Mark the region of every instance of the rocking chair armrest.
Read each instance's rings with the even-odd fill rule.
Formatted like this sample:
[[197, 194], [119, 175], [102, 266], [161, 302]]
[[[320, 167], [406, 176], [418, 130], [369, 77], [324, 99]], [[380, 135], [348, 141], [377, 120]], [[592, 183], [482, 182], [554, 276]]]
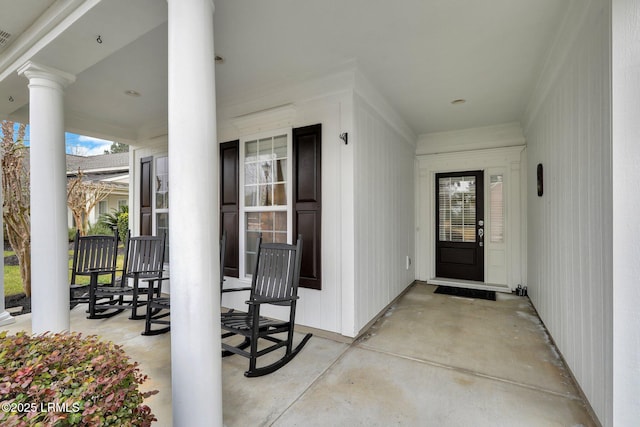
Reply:
[[241, 287], [239, 288], [230, 288], [222, 289], [221, 292], [224, 293], [242, 291], [250, 291], [251, 289], [251, 287]]
[[114, 273], [118, 271], [120, 271], [119, 270], [112, 268], [90, 268], [86, 270], [87, 273], [94, 274], [101, 274]]
[[249, 300], [245, 302], [246, 304], [251, 305], [258, 305], [267, 303], [268, 304], [275, 303], [292, 302], [300, 298], [297, 296], [294, 298], [290, 297], [282, 298], [262, 298], [253, 300]]
[[161, 281], [168, 280], [171, 278], [169, 277], [157, 277], [155, 278], [147, 278], [140, 280], [143, 282], [148, 282]]

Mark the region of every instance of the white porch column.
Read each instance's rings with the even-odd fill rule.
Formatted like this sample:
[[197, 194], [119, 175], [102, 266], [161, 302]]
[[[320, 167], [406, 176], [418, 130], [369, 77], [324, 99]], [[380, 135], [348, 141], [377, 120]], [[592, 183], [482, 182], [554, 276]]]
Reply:
[[[4, 284], [4, 255], [0, 264], [0, 326], [11, 324], [15, 322], [15, 320], [5, 309]], [[0, 230], [4, 230], [3, 218], [0, 213]], [[0, 188], [0, 207], [3, 203], [2, 195], [2, 191]]]
[[64, 87], [75, 81], [75, 76], [34, 63], [28, 62], [17, 71], [20, 75], [24, 74], [29, 80], [30, 101], [29, 105], [30, 139], [31, 225], [32, 333], [36, 334], [48, 331], [59, 332], [69, 331], [68, 243], [66, 192], [66, 169], [63, 94]]
[[640, 328], [640, 262], [640, 225], [635, 214], [640, 208], [640, 197], [636, 191], [640, 177], [640, 144], [640, 123], [638, 119], [640, 112], [640, 82], [638, 78], [640, 71], [640, 4], [634, 0], [613, 0], [612, 5], [612, 157], [613, 183], [613, 400], [613, 426], [637, 426], [640, 419]]
[[169, 80], [168, 91], [169, 113], [169, 181], [171, 185], [170, 210], [171, 322], [172, 392], [173, 422], [174, 426], [222, 426], [222, 412], [219, 274], [218, 147], [216, 135], [215, 66], [213, 31], [213, 16], [214, 8], [212, 0], [168, 0], [168, 32]]

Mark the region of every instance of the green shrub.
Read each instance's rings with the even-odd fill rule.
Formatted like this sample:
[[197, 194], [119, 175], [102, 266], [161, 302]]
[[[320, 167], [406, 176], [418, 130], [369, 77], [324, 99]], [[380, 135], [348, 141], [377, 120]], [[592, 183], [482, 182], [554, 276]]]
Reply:
[[148, 377], [141, 374], [137, 363], [131, 363], [121, 347], [110, 342], [101, 341], [95, 336], [83, 337], [78, 333], [31, 336], [22, 332], [10, 337], [5, 331], [0, 333], [2, 347], [0, 354], [0, 426], [82, 426], [86, 425], [115, 426], [149, 426], [156, 420], [149, 407], [143, 404], [143, 399], [158, 391], [141, 393], [138, 388]]
[[112, 228], [105, 226], [99, 222], [97, 223], [89, 226], [89, 231], [88, 229], [87, 235], [113, 235], [114, 232]]
[[117, 227], [120, 240], [124, 242], [126, 238], [128, 227], [129, 229], [128, 220], [128, 206], [124, 205], [126, 206], [122, 206], [117, 210], [112, 208], [112, 213], [106, 213], [101, 215], [98, 223], [106, 226], [112, 229]]
[[68, 241], [70, 242], [74, 242], [77, 230], [77, 229], [73, 227], [72, 227], [68, 229]]
[[120, 240], [123, 242], [126, 240], [128, 228], [129, 228], [128, 217], [128, 212], [124, 212], [119, 214], [118, 219], [117, 226]]

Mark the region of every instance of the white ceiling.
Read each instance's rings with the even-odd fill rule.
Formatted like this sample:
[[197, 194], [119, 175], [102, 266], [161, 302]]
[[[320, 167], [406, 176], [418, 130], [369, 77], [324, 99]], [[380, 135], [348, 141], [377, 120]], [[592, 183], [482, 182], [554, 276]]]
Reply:
[[[219, 103], [223, 104], [277, 87], [322, 75], [342, 64], [354, 61], [417, 135], [434, 132], [506, 123], [520, 120], [570, 0], [268, 0], [215, 0], [215, 51], [226, 59], [216, 67], [216, 89]], [[166, 0], [56, 0], [0, 0], [0, 29], [12, 33], [9, 45], [0, 49], [0, 116], [28, 120], [28, 91], [25, 78], [16, 75], [15, 69], [29, 59], [76, 75], [76, 82], [66, 90], [66, 114], [70, 131], [125, 140], [166, 128], [167, 107]], [[26, 30], [35, 33], [34, 25], [44, 37], [39, 46], [19, 34]], [[68, 27], [57, 36], [48, 35], [55, 20]], [[97, 4], [78, 18], [72, 12], [77, 7], [89, 8], [92, 2]], [[140, 92], [142, 96], [135, 98], [123, 94], [128, 88]], [[449, 102], [459, 98], [467, 99], [465, 104], [454, 106]]]

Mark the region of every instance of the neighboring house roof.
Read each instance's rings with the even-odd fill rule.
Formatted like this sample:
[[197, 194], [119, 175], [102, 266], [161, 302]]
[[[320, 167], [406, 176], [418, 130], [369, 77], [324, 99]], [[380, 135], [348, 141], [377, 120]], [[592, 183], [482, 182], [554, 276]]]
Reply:
[[66, 161], [67, 177], [70, 178], [77, 176], [78, 169], [84, 172], [84, 180], [108, 182], [121, 191], [128, 191], [129, 181], [129, 152], [122, 153], [106, 154], [101, 155], [89, 156], [66, 155]]
[[67, 154], [66, 157], [67, 170], [68, 174], [75, 174], [79, 168], [86, 173], [117, 172], [128, 172], [129, 168], [129, 152], [124, 152], [122, 153], [107, 154], [91, 156], [80, 156]]

